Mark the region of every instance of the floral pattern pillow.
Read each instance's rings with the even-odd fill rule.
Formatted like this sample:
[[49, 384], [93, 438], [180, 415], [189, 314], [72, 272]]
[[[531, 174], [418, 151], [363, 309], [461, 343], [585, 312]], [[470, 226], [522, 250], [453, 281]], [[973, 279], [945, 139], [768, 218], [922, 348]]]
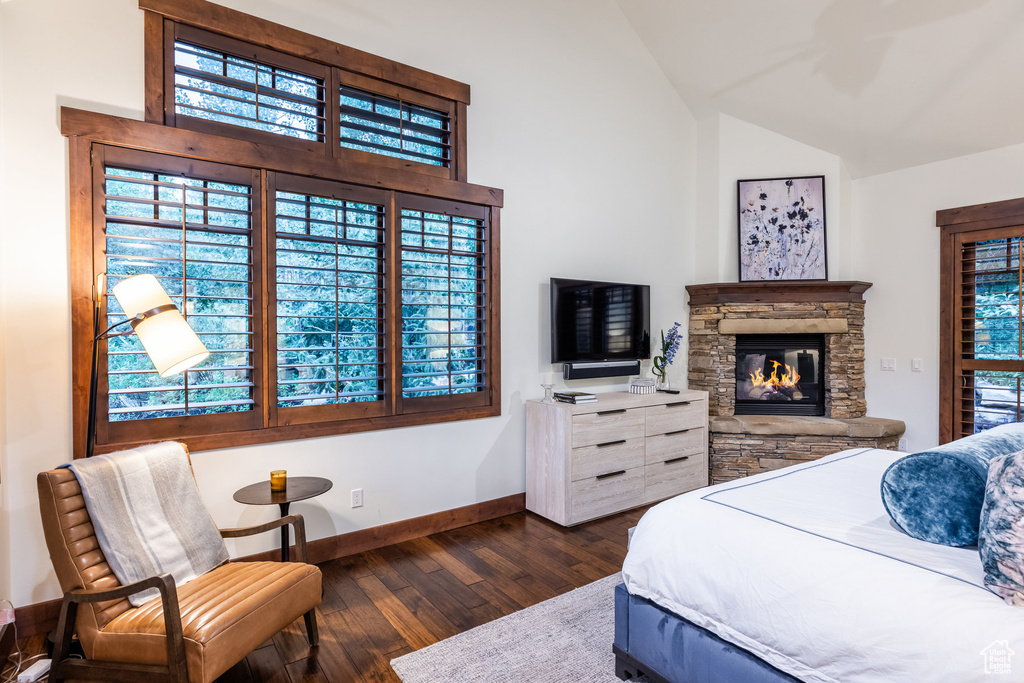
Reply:
[[985, 585], [1011, 605], [1024, 606], [1024, 450], [1016, 452], [994, 458], [990, 462], [980, 523], [978, 545], [985, 574]]

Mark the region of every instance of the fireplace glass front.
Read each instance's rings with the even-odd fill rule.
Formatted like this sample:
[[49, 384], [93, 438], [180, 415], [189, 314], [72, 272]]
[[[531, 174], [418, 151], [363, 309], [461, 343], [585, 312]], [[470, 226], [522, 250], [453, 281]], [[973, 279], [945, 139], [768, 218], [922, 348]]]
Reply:
[[820, 416], [825, 415], [823, 362], [824, 356], [824, 335], [804, 334], [786, 334], [782, 335], [736, 335], [736, 391], [735, 414], [760, 414]]

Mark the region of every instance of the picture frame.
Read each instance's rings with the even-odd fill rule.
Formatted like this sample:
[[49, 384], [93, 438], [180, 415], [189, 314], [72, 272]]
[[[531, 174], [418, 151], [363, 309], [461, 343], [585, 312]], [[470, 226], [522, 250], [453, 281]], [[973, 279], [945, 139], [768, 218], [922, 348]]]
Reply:
[[824, 175], [745, 180], [738, 180], [738, 253], [740, 282], [763, 281], [785, 281], [828, 280]]

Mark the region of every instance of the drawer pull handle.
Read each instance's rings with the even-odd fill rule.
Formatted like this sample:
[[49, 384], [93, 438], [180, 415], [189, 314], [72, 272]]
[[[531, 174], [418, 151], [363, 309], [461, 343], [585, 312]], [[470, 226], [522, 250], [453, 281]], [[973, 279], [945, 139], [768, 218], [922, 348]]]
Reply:
[[664, 464], [669, 465], [678, 462], [688, 460], [690, 456], [683, 456], [675, 458], [664, 461]]
[[618, 440], [612, 441], [596, 444], [596, 448], [601, 448], [626, 443], [626, 439], [622, 439]]
[[684, 433], [690, 431], [694, 428], [686, 428], [688, 429], [674, 430], [676, 431], [667, 432], [663, 435], [668, 436]]
[[679, 402], [666, 403], [665, 406], [667, 408], [671, 407], [686, 406], [690, 405], [691, 401], [683, 401]]
[[601, 480], [621, 475], [625, 474], [627, 470], [616, 471], [596, 476], [596, 480]]
[[624, 413], [626, 412], [626, 409], [618, 409], [616, 410], [598, 411], [596, 414], [600, 416], [606, 415], [610, 415]]

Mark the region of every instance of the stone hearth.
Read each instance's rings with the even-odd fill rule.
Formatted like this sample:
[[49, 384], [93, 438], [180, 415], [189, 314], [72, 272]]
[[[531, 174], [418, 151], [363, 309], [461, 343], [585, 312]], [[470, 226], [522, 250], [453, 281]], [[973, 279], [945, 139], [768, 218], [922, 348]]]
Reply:
[[[724, 283], [687, 286], [690, 297], [688, 387], [709, 391], [710, 435], [709, 451], [711, 483], [717, 483], [813, 459], [849, 448], [864, 447], [895, 449], [905, 428], [903, 421], [866, 417], [864, 362], [864, 293], [872, 284], [864, 282], [759, 282], [755, 283]], [[781, 333], [817, 333], [825, 336], [825, 417], [734, 415], [736, 386], [736, 334], [777, 334]]]

